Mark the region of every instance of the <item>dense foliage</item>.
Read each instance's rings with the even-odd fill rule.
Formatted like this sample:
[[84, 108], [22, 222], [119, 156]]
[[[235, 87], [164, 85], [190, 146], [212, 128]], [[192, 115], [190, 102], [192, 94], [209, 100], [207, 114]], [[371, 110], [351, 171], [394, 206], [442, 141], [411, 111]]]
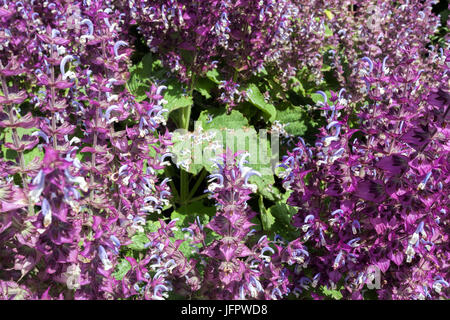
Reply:
[[[450, 179], [449, 104], [450, 59], [448, 9], [435, 1], [273, 0], [89, 0], [19, 1], [3, 0], [0, 9], [0, 299], [448, 299], [450, 292], [449, 209]], [[255, 141], [259, 156], [253, 161]], [[223, 144], [231, 135], [232, 143]]]

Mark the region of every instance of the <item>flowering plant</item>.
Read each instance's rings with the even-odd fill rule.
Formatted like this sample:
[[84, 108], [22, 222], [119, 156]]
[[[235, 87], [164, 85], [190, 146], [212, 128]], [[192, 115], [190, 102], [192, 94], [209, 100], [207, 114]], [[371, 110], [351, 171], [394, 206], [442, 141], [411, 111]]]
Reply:
[[435, 1], [268, 0], [210, 1], [158, 0], [100, 0], [2, 1], [0, 7], [0, 299], [339, 299], [449, 299], [448, 250], [449, 170], [450, 51], [448, 45], [448, 7]]

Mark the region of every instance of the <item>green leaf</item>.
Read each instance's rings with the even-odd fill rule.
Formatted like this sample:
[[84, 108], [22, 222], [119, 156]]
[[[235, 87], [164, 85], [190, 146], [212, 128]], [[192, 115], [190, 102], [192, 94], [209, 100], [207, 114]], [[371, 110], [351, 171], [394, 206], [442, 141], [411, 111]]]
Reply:
[[290, 80], [290, 86], [293, 91], [297, 94], [304, 97], [306, 96], [306, 91], [302, 84], [302, 82], [296, 77], [292, 77]]
[[337, 289], [338, 290], [330, 290], [325, 287], [327, 286], [321, 286], [321, 290], [324, 295], [333, 299], [338, 300], [342, 299], [343, 295], [342, 296], [341, 290]]
[[[323, 102], [324, 99], [322, 95], [317, 93], [311, 93], [310, 96], [311, 94], [311, 99], [312, 99], [314, 103], [316, 103], [320, 101]], [[324, 91], [327, 96], [328, 99], [330, 99], [331, 95], [329, 91]]]
[[[194, 103], [191, 95], [186, 94], [186, 90], [179, 80], [167, 69], [163, 67], [161, 61], [155, 58], [155, 56], [151, 53], [147, 53], [138, 64], [131, 67], [130, 70], [130, 77], [127, 86], [130, 92], [135, 95], [138, 102], [147, 99], [146, 92], [149, 91], [151, 83], [155, 83], [156, 82], [164, 84], [167, 88], [163, 93], [164, 99], [168, 102], [163, 107], [170, 112], [164, 113], [164, 117], [167, 119], [171, 113], [176, 110], [190, 106]], [[176, 119], [173, 119], [178, 123], [178, 118], [180, 115], [174, 112]]]
[[24, 152], [24, 159], [26, 165], [37, 157], [39, 157], [41, 161], [42, 160], [44, 156], [44, 152], [39, 149], [39, 148], [36, 147], [31, 150], [28, 150]]
[[[24, 156], [25, 164], [27, 164], [31, 161], [36, 157], [43, 159], [44, 154], [45, 153], [38, 148], [39, 147], [35, 147], [31, 150], [27, 150], [23, 152]], [[0, 148], [0, 150], [5, 154], [5, 158], [9, 160], [15, 160], [17, 157], [17, 152], [13, 150], [10, 150], [4, 146], [3, 142]], [[30, 135], [34, 132], [39, 130], [35, 128], [24, 129], [20, 127], [16, 129], [20, 139], [23, 135]], [[9, 130], [5, 130], [4, 139], [5, 143], [13, 143], [12, 134], [12, 129], [7, 129]]]
[[113, 275], [117, 280], [122, 280], [125, 275], [131, 268], [131, 264], [125, 259], [121, 259], [120, 263], [118, 264], [117, 264], [115, 272], [114, 271]]
[[[27, 129], [21, 128], [20, 127], [16, 129], [17, 133], [19, 136], [20, 139], [23, 135], [30, 135], [34, 132], [39, 130], [36, 128], [31, 128]], [[5, 143], [13, 143], [12, 134], [12, 129], [8, 128], [5, 132], [4, 139], [5, 139]]]
[[266, 210], [263, 200], [263, 196], [260, 196], [259, 201], [259, 206], [261, 213], [261, 218], [263, 230], [268, 231], [266, 230], [270, 230], [275, 221], [275, 219], [272, 215], [270, 211]]
[[258, 108], [255, 108], [253, 104], [247, 101], [245, 101], [241, 103], [233, 110], [237, 110], [240, 112], [250, 121], [255, 117], [256, 121], [259, 113], [260, 112]]
[[171, 152], [176, 155], [177, 163], [185, 170], [196, 175], [203, 168], [210, 172], [214, 169], [214, 164], [210, 159], [214, 158], [225, 151], [225, 148], [230, 148], [233, 153], [239, 151], [250, 152], [250, 159], [252, 163], [246, 165], [261, 173], [263, 177], [253, 176], [250, 178], [250, 182], [256, 184], [260, 193], [272, 200], [275, 200], [275, 195], [279, 193], [277, 188], [271, 186], [275, 183], [271, 166], [271, 157], [270, 140], [266, 137], [262, 141], [260, 136], [253, 127], [249, 126], [248, 121], [238, 110], [232, 110], [230, 114], [225, 114], [223, 109], [209, 109], [211, 110], [202, 111], [195, 125], [195, 136], [202, 137], [202, 143], [197, 142], [193, 144], [193, 139], [187, 139], [186, 135], [176, 132], [173, 135]]
[[128, 246], [131, 249], [139, 251], [144, 250], [144, 245], [149, 242], [149, 240], [145, 234], [146, 233], [137, 233], [131, 238], [132, 242], [133, 243]]
[[332, 69], [330, 65], [326, 64], [324, 64], [321, 69], [322, 72], [326, 72], [331, 70]]
[[285, 109], [277, 111], [277, 115], [276, 119], [281, 123], [286, 125], [285, 129], [288, 134], [296, 136], [303, 136], [307, 129], [305, 122], [306, 114], [303, 108], [297, 106], [289, 105]]
[[192, 96], [186, 94], [181, 83], [174, 79], [172, 79], [166, 84], [167, 88], [164, 93], [164, 99], [168, 102], [164, 106], [165, 109], [169, 110], [169, 113], [175, 110], [186, 107], [191, 106], [193, 102]]
[[186, 95], [180, 82], [173, 76], [169, 70], [163, 67], [161, 61], [155, 58], [153, 54], [149, 53], [148, 52], [138, 64], [131, 67], [130, 70], [130, 78], [127, 84], [129, 90], [135, 95], [137, 100], [141, 101], [147, 98], [145, 92], [149, 90], [150, 86], [150, 81], [153, 82], [164, 80], [167, 88], [164, 92], [164, 99], [169, 102], [164, 107], [170, 111], [171, 111], [184, 107], [192, 105], [192, 97]]
[[202, 111], [198, 119], [195, 124], [194, 132], [196, 137], [201, 138], [202, 143], [196, 142], [191, 138], [181, 132], [174, 132], [172, 138], [173, 145], [170, 150], [176, 157], [178, 165], [188, 172], [194, 174], [199, 173], [204, 166], [208, 171], [212, 171], [213, 163], [209, 160], [221, 153], [219, 146], [224, 144], [227, 130], [240, 129], [248, 129], [248, 120], [239, 112], [234, 110], [228, 115], [224, 113], [224, 110], [218, 109], [212, 109], [214, 110]]
[[273, 175], [263, 175], [263, 177], [259, 178], [261, 177], [254, 176], [254, 182], [258, 187], [258, 193], [262, 195], [267, 199], [271, 201], [278, 201], [281, 194], [280, 189], [273, 185], [275, 182]]
[[259, 109], [263, 111], [269, 118], [268, 119], [269, 122], [273, 122], [275, 120], [276, 114], [276, 107], [271, 104], [266, 102], [263, 95], [255, 84], [249, 84], [247, 91], [248, 97], [250, 102]]
[[205, 130], [212, 129], [217, 129], [221, 130], [226, 128], [231, 129], [242, 129], [249, 126], [248, 121], [243, 114], [236, 110], [232, 110], [230, 114], [226, 114], [220, 109], [215, 109], [211, 110], [206, 110], [201, 112], [197, 121], [199, 121]]
[[195, 201], [184, 206], [180, 207], [173, 211], [171, 215], [171, 219], [175, 219], [178, 218], [177, 225], [184, 227], [188, 227], [192, 223], [193, 223], [198, 215], [200, 221], [204, 224], [208, 223], [210, 218], [214, 215], [216, 211], [215, 207], [205, 206], [202, 201]]
[[172, 220], [177, 218], [179, 219], [176, 224], [178, 228], [178, 230], [174, 232], [175, 238], [174, 240], [181, 239], [186, 240], [180, 245], [179, 249], [184, 255], [188, 259], [195, 255], [196, 253], [190, 245], [191, 244], [189, 240], [185, 238], [185, 232], [182, 231], [182, 228], [187, 228], [190, 224], [194, 223], [197, 217], [203, 225], [207, 224], [211, 218], [215, 213], [215, 207], [210, 207], [204, 206], [203, 202], [197, 201], [181, 207], [176, 210], [177, 211], [172, 212], [171, 217]]
[[207, 78], [213, 82], [217, 84], [220, 84], [220, 80], [218, 79], [219, 75], [219, 74], [217, 70], [218, 69], [214, 69], [209, 71], [206, 73]]
[[269, 75], [269, 74], [265, 67], [264, 66], [259, 70], [258, 75], [258, 76], [265, 77]]
[[211, 94], [210, 93], [212, 89], [216, 87], [216, 83], [207, 78], [200, 78], [195, 82], [194, 89], [197, 91], [207, 99], [211, 98]]
[[159, 221], [157, 221], [147, 220], [146, 223], [145, 228], [144, 228], [146, 232], [150, 233], [158, 231], [161, 225], [160, 225]]
[[[243, 114], [236, 110], [232, 110], [231, 114], [218, 114], [212, 111], [205, 111], [201, 113], [199, 120], [205, 130], [211, 129], [215, 129], [221, 134], [221, 142], [223, 147], [230, 148], [234, 152], [240, 151], [249, 152], [251, 155], [249, 160], [255, 160], [246, 165], [261, 173], [263, 177], [253, 176], [250, 178], [250, 182], [256, 184], [259, 193], [271, 200], [275, 200], [275, 195], [279, 193], [277, 188], [272, 185], [275, 183], [271, 166], [270, 159], [263, 159], [259, 156], [263, 153], [269, 157], [271, 156], [270, 140], [267, 138], [266, 142], [260, 140], [260, 136], [252, 126], [249, 126], [248, 121]], [[209, 172], [213, 169], [212, 164], [209, 160], [209, 156], [205, 158], [205, 167]], [[232, 136], [234, 137], [233, 142], [230, 146]], [[259, 150], [264, 147], [267, 150]]]
[[327, 24], [325, 24], [325, 37], [328, 38], [326, 37], [331, 37], [333, 34], [332, 30], [331, 30]]
[[334, 16], [330, 10], [326, 9], [325, 8], [324, 12], [329, 20], [331, 20], [335, 17]]
[[284, 93], [286, 90], [276, 81], [278, 80], [268, 78], [267, 81], [270, 86], [269, 89], [271, 97], [279, 97], [281, 96], [280, 93]]
[[136, 101], [144, 101], [147, 97], [145, 92], [149, 90], [150, 83], [149, 80], [155, 81], [163, 78], [168, 71], [162, 67], [161, 61], [156, 59], [151, 53], [147, 53], [138, 64], [134, 65], [130, 68], [130, 77], [127, 83], [127, 87], [131, 93], [136, 96]]
[[293, 240], [298, 236], [298, 232], [296, 228], [292, 226], [292, 219], [294, 215], [298, 212], [297, 208], [287, 205], [286, 202], [292, 192], [288, 192], [280, 196], [281, 198], [278, 203], [269, 208], [269, 213], [273, 216], [274, 220], [271, 231], [282, 236], [284, 238], [289, 240]]

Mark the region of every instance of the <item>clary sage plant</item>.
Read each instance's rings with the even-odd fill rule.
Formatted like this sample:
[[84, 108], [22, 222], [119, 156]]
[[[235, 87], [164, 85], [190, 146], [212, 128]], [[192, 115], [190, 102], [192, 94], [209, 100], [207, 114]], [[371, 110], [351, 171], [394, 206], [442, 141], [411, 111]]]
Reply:
[[450, 55], [446, 4], [428, 0], [375, 1], [335, 0], [330, 1], [270, 0], [85, 0], [23, 1], [1, 0], [0, 9], [0, 299], [276, 299], [449, 299], [449, 240], [450, 180], [449, 81]]

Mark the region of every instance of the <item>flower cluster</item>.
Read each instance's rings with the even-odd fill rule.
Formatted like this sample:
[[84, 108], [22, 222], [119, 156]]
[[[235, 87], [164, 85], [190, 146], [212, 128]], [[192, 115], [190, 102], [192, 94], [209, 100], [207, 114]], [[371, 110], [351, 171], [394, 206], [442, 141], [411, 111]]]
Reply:
[[398, 63], [402, 56], [402, 48], [413, 47], [420, 49], [422, 55], [439, 53], [433, 45], [429, 51], [426, 47], [430, 38], [441, 27], [439, 19], [432, 11], [434, 0], [422, 1], [360, 1], [357, 5], [347, 0], [336, 0], [325, 3], [318, 1], [274, 1], [270, 0], [197, 2], [168, 0], [147, 2], [147, 1], [130, 0], [128, 4], [131, 20], [136, 22], [150, 49], [160, 54], [165, 64], [185, 82], [195, 82], [196, 77], [204, 76], [207, 71], [216, 69], [229, 80], [223, 82], [224, 91], [219, 100], [233, 108], [235, 102], [233, 98], [239, 84], [243, 84], [256, 74], [269, 71], [285, 86], [290, 78], [302, 75], [304, 70], [308, 70], [308, 79], [318, 84], [323, 83], [327, 64], [337, 77], [341, 85], [349, 89], [361, 89], [364, 85], [358, 72], [364, 63], [358, 59], [365, 55], [374, 58], [389, 56], [392, 64]]
[[[157, 300], [181, 297], [192, 299], [263, 299], [326, 298], [329, 290], [351, 300], [376, 296], [382, 299], [449, 299], [449, 158], [450, 56], [448, 36], [435, 40], [450, 24], [433, 12], [436, 0], [375, 1], [231, 0], [194, 1], [178, 0], [47, 0], [0, 1], [0, 299], [142, 299]], [[272, 140], [263, 145], [274, 153], [280, 135], [287, 148], [275, 176], [263, 166], [249, 164], [247, 150], [247, 135], [227, 134], [238, 132], [266, 134], [268, 128]], [[226, 133], [227, 152], [215, 157], [223, 149], [221, 133]], [[206, 161], [212, 153], [215, 159], [212, 169]], [[198, 119], [192, 131], [190, 123]]]
[[444, 65], [438, 78], [444, 80], [435, 87], [429, 82], [421, 82], [421, 72], [414, 62], [418, 60], [417, 50], [405, 48], [404, 58], [387, 73], [384, 61], [373, 61], [367, 58], [372, 70], [364, 79], [367, 84], [367, 103], [358, 115], [360, 122], [357, 129], [351, 129], [348, 108], [342, 105], [337, 94], [332, 93], [330, 100], [320, 104], [325, 111], [328, 123], [321, 131], [314, 146], [308, 146], [302, 139], [283, 162], [284, 187], [294, 190], [288, 202], [299, 209], [292, 222], [301, 232], [301, 243], [316, 252], [310, 256], [308, 267], [315, 276], [310, 280], [334, 288], [338, 285], [343, 286], [343, 294], [354, 299], [363, 297], [364, 292], [373, 282], [374, 271], [380, 270], [381, 284], [376, 293], [382, 299], [403, 299], [448, 298], [448, 283], [445, 279], [449, 261], [447, 228], [449, 155], [447, 122], [450, 103], [448, 89], [448, 65]]
[[[127, 257], [126, 260], [131, 264], [131, 268], [125, 275], [122, 281], [122, 289], [124, 297], [151, 300], [163, 300], [168, 297], [169, 292], [174, 291], [179, 294], [187, 295], [191, 294], [199, 289], [199, 277], [198, 272], [195, 268], [196, 261], [187, 259], [179, 249], [179, 247], [183, 241], [182, 238], [173, 242], [174, 232], [178, 230], [175, 225], [177, 221], [175, 219], [166, 224], [163, 220], [159, 220], [160, 228], [156, 231], [148, 234], [149, 242], [144, 245], [144, 247], [150, 249], [146, 252], [146, 256], [138, 261], [132, 257]], [[181, 279], [185, 281], [178, 281]]]
[[[207, 191], [216, 202], [217, 213], [205, 227], [199, 220], [183, 231], [190, 233], [188, 237], [193, 245], [200, 244], [199, 253], [204, 270], [204, 276], [201, 280], [200, 296], [215, 299], [281, 299], [288, 291], [288, 275], [280, 261], [280, 252], [275, 251], [276, 245], [264, 235], [255, 243], [254, 238], [258, 232], [253, 227], [252, 219], [256, 216], [256, 212], [252, 211], [247, 204], [251, 193], [256, 192], [256, 185], [250, 183], [249, 178], [254, 175], [260, 176], [260, 173], [246, 166], [248, 154], [234, 154], [229, 150], [215, 162], [217, 169], [210, 177], [210, 184]], [[214, 239], [210, 241], [209, 234], [215, 234]]]
[[[1, 49], [0, 54], [2, 91], [0, 110], [0, 126], [5, 134], [5, 151], [13, 154], [8, 162], [1, 160], [0, 211], [2, 215], [0, 225], [1, 267], [0, 280], [3, 297], [98, 299], [117, 298], [126, 295], [120, 289], [119, 282], [113, 275], [121, 247], [130, 243], [131, 236], [141, 229], [148, 214], [161, 212], [171, 195], [166, 180], [160, 183], [157, 171], [164, 167], [158, 157], [151, 156], [151, 149], [163, 153], [170, 144], [170, 134], [160, 129], [165, 123], [161, 91], [165, 88], [150, 87], [147, 100], [138, 103], [126, 88], [131, 51], [128, 41], [124, 14], [114, 8], [110, 1], [96, 1], [87, 7], [82, 1], [56, 1], [52, 2], [18, 1], [4, 4], [1, 10]], [[36, 155], [31, 160], [27, 154]]]
[[[440, 26], [440, 20], [432, 11], [432, 5], [437, 2], [433, 0], [425, 1], [412, 0], [394, 1], [361, 1], [356, 4], [352, 1], [338, 1], [330, 2], [329, 9], [333, 16], [329, 23], [330, 28], [333, 32], [330, 42], [334, 44], [333, 49], [328, 52], [332, 66], [335, 68], [336, 74], [341, 85], [348, 89], [357, 90], [364, 90], [365, 84], [360, 75], [373, 67], [358, 58], [366, 56], [379, 60], [389, 57], [389, 62], [383, 66], [387, 69], [391, 66], [396, 66], [403, 58], [403, 51], [407, 48], [416, 48], [421, 55], [423, 68], [434, 69], [435, 55], [439, 53], [437, 48], [433, 46], [428, 51], [427, 46], [430, 42], [430, 38]], [[347, 7], [351, 8], [351, 14], [347, 13], [340, 8]], [[358, 96], [362, 99], [362, 95], [354, 92], [354, 99]]]
[[[234, 85], [236, 81], [243, 82], [266, 68], [274, 68], [282, 78], [284, 82], [304, 67], [310, 68], [313, 75], [321, 75], [322, 59], [318, 52], [325, 42], [325, 26], [323, 22], [325, 6], [321, 1], [277, 1], [269, 0], [227, 1], [189, 1], [177, 0], [149, 1], [130, 0], [128, 6], [131, 18], [136, 22], [151, 51], [160, 53], [164, 63], [185, 82], [194, 82], [196, 77], [204, 75], [207, 71], [218, 68], [229, 79], [233, 79], [230, 84]], [[228, 99], [222, 102], [228, 103]]]

